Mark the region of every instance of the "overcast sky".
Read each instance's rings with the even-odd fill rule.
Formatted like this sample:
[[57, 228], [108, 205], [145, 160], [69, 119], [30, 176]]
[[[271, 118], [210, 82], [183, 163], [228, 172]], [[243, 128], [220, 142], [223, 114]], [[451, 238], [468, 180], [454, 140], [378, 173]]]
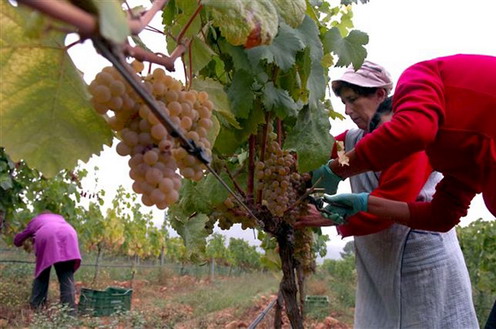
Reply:
[[[354, 6], [354, 27], [369, 34], [369, 43], [366, 47], [368, 52], [368, 59], [383, 65], [391, 74], [395, 82], [404, 69], [416, 62], [436, 57], [459, 53], [471, 53], [496, 55], [496, 44], [494, 34], [496, 30], [496, 0], [481, 0], [477, 1], [461, 0], [372, 0], [368, 3]], [[98, 188], [104, 187], [109, 193], [120, 184], [130, 188], [131, 182], [128, 177], [127, 161], [116, 156], [113, 150], [106, 150], [101, 156], [90, 161], [85, 167], [90, 168], [96, 165], [100, 166]], [[108, 62], [96, 54], [89, 43], [72, 48], [71, 54], [80, 70], [84, 71], [86, 82], [91, 81], [95, 74]], [[466, 225], [477, 218], [494, 219], [485, 206], [480, 195], [472, 202], [468, 216], [462, 219], [461, 225]], [[334, 258], [339, 255], [339, 251], [350, 238], [342, 239], [336, 235], [335, 228], [324, 228], [324, 232], [332, 237], [329, 243], [329, 257]], [[146, 44], [154, 50], [164, 52], [163, 42], [156, 35], [145, 32], [142, 36]], [[331, 134], [337, 134], [354, 126], [350, 119], [340, 122], [333, 122]], [[229, 234], [249, 240], [254, 241], [253, 232], [234, 229]], [[344, 110], [340, 101], [332, 95], [331, 100], [336, 111], [344, 114]], [[339, 78], [344, 69], [331, 69], [331, 79]], [[338, 192], [349, 192], [349, 185], [347, 181], [341, 183]], [[179, 79], [183, 79], [181, 66], [176, 64], [177, 73], [173, 74]], [[159, 27], [159, 23], [153, 23], [154, 27]], [[162, 216], [156, 215], [160, 222]]]

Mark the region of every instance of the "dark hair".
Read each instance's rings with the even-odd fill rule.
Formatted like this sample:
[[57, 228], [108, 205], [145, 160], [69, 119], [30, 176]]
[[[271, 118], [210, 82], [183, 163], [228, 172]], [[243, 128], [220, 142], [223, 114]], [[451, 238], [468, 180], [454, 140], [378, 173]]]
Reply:
[[380, 104], [372, 118], [369, 124], [369, 132], [375, 130], [380, 122], [382, 117], [391, 113], [392, 111], [392, 96], [389, 96]]
[[334, 90], [333, 90], [336, 96], [340, 97], [341, 92], [343, 88], [348, 88], [352, 90], [357, 94], [361, 96], [368, 96], [373, 94], [380, 88], [378, 87], [366, 87], [360, 86], [344, 81], [339, 81], [339, 82]]

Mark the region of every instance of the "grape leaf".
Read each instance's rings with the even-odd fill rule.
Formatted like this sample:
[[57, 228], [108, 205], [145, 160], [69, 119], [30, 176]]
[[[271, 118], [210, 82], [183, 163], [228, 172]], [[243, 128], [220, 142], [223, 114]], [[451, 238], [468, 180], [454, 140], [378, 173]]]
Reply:
[[217, 81], [213, 80], [209, 78], [203, 79], [198, 78], [193, 80], [192, 85], [193, 88], [199, 91], [205, 91], [209, 94], [209, 98], [214, 104], [214, 110], [218, 113], [224, 118], [234, 127], [239, 129], [241, 128], [230, 108], [228, 97], [226, 93], [222, 84]]
[[234, 113], [236, 117], [246, 119], [248, 116], [253, 106], [253, 102], [255, 97], [251, 89], [253, 82], [253, 78], [249, 72], [242, 70], [237, 70], [234, 74], [232, 79], [232, 83], [228, 90], [228, 96]]
[[344, 39], [337, 28], [335, 27], [326, 32], [323, 38], [324, 51], [327, 53], [332, 51], [340, 57], [336, 65], [338, 67], [349, 66], [351, 63], [356, 70], [362, 65], [365, 58], [366, 58], [367, 52], [364, 46], [368, 43], [369, 39], [366, 33], [356, 30], [351, 31]]
[[220, 130], [214, 146], [214, 152], [225, 155], [232, 155], [236, 151], [239, 146], [245, 142], [238, 139], [234, 130], [222, 125], [221, 126]]
[[230, 44], [223, 39], [219, 40], [219, 45], [221, 49], [222, 53], [226, 53], [230, 55], [232, 59], [234, 66], [237, 70], [244, 70], [249, 72], [253, 69], [252, 65], [249, 60], [246, 52], [243, 47], [238, 46], [234, 46]]
[[[194, 74], [199, 71], [205, 67], [212, 59], [212, 57], [216, 55], [208, 45], [202, 40], [198, 37], [194, 36], [190, 45], [192, 56], [191, 54], [192, 63], [191, 63]], [[185, 62], [188, 67], [190, 62], [188, 51], [185, 55]]]
[[306, 52], [310, 59], [305, 59], [302, 68], [305, 72], [305, 85], [309, 92], [308, 104], [312, 110], [316, 110], [319, 107], [321, 99], [323, 99], [325, 95], [325, 89], [327, 82], [326, 74], [322, 65], [323, 54], [322, 43], [320, 40], [318, 28], [315, 22], [310, 17], [306, 16], [302, 24], [298, 27], [297, 32], [299, 34], [299, 38], [304, 42], [307, 49]]
[[273, 0], [272, 2], [276, 8], [279, 14], [283, 19], [285, 23], [294, 28], [298, 27], [302, 22], [304, 18], [307, 7], [306, 0]]
[[304, 48], [304, 43], [300, 38], [299, 34], [292, 28], [284, 23], [280, 24], [279, 32], [271, 45], [255, 47], [246, 51], [252, 65], [257, 65], [261, 60], [265, 60], [269, 63], [274, 63], [284, 71], [288, 70], [294, 65], [297, 52]]
[[[170, 54], [173, 51], [177, 45], [175, 38], [177, 38], [184, 27], [188, 22], [198, 6], [197, 0], [182, 0], [174, 3], [163, 15], [163, 23], [165, 28], [167, 49]], [[197, 15], [190, 24], [182, 38], [190, 39], [197, 35], [201, 28], [202, 24], [200, 15]], [[169, 19], [168, 15], [173, 13], [173, 20], [168, 24]]]
[[130, 33], [130, 31], [125, 12], [122, 9], [120, 0], [93, 0], [98, 9], [99, 21], [99, 28], [102, 36], [117, 43], [121, 43], [125, 41]]
[[330, 126], [328, 118], [328, 114], [320, 108], [312, 110], [308, 107], [304, 107], [299, 113], [295, 126], [288, 134], [284, 144], [284, 149], [293, 150], [297, 152], [298, 156], [298, 170], [301, 172], [307, 172], [316, 168], [328, 161], [333, 142], [333, 137], [329, 134]]
[[220, 129], [220, 125], [219, 120], [214, 116], [216, 115], [212, 115], [211, 119], [212, 121], [212, 126], [209, 130], [207, 134], [207, 138], [211, 144], [212, 145], [214, 145], [219, 134]]
[[221, 154], [228, 155], [234, 154], [237, 149], [245, 143], [250, 135], [256, 133], [258, 129], [258, 125], [265, 123], [265, 116], [263, 110], [257, 102], [255, 105], [247, 119], [240, 119], [240, 124], [243, 129], [232, 129], [228, 127], [222, 126], [215, 144], [215, 150]]
[[272, 82], [268, 82], [265, 86], [263, 90], [263, 103], [267, 111], [273, 111], [279, 118], [283, 119], [289, 116], [296, 116], [298, 108], [298, 106], [289, 94], [287, 90], [276, 88]]
[[265, 123], [265, 113], [262, 109], [260, 104], [256, 103], [247, 119], [240, 119], [240, 124], [242, 127], [242, 129], [236, 131], [237, 138], [242, 141], [246, 141], [251, 134], [257, 134], [258, 126]]
[[213, 20], [213, 24], [219, 28], [223, 36], [233, 45], [246, 45], [249, 40], [251, 46], [265, 44], [270, 44], [278, 31], [278, 17], [276, 9], [270, 0], [232, 0], [228, 1], [222, 0], [203, 0], [202, 4], [211, 12]]
[[[211, 174], [209, 172], [200, 182], [194, 182], [190, 180], [184, 180], [180, 192], [181, 197], [178, 203], [184, 214], [190, 214], [196, 212], [207, 214], [209, 214], [213, 211], [213, 207], [224, 202], [228, 195], [228, 193], [224, 186]], [[230, 185], [230, 181], [226, 173], [221, 173], [221, 178]]]
[[85, 82], [64, 49], [63, 34], [53, 31], [40, 39], [32, 39], [25, 35], [24, 25], [29, 12], [21, 7], [15, 8], [2, 0], [1, 5], [0, 23], [2, 28], [10, 32], [1, 34], [0, 45], [0, 78], [2, 85], [0, 92], [0, 113], [2, 119], [0, 123], [0, 142], [14, 161], [25, 160], [33, 168], [37, 168], [47, 176], [53, 176], [62, 169], [71, 169], [76, 166], [78, 160], [87, 161], [91, 155], [101, 152], [103, 144], [111, 145], [112, 135], [103, 118], [91, 108]]
[[167, 6], [163, 9], [162, 16], [162, 21], [163, 25], [168, 26], [172, 25], [174, 19], [177, 13], [176, 3], [175, 0], [169, 0], [166, 5]]
[[207, 232], [205, 229], [205, 224], [207, 223], [208, 219], [207, 215], [199, 213], [195, 214], [191, 217], [182, 212], [181, 208], [177, 205], [170, 206], [168, 212], [171, 226], [182, 238], [186, 247], [188, 257], [191, 257], [194, 253], [205, 251]]

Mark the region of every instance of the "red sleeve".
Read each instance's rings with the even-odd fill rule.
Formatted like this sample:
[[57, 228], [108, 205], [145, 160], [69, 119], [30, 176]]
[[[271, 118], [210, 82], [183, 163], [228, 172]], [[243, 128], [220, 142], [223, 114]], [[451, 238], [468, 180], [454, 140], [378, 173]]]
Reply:
[[467, 209], [469, 208], [471, 201], [476, 196], [476, 191], [450, 176], [445, 176], [436, 186], [436, 191], [431, 202], [412, 202], [408, 203], [410, 214], [410, 222], [408, 226], [414, 228], [442, 232], [446, 232], [459, 223], [460, 218], [467, 215]]
[[[377, 188], [372, 191], [371, 194], [378, 197], [400, 201], [409, 202], [415, 201], [426, 182], [432, 170], [425, 152], [416, 152], [403, 160], [394, 164], [382, 172], [379, 181]], [[349, 217], [346, 225], [342, 225], [338, 227], [338, 231], [344, 236], [357, 235], [364, 235], [378, 232], [391, 226], [393, 222], [365, 212], [361, 212], [353, 216]]]
[[433, 141], [437, 133], [439, 125], [444, 120], [444, 88], [435, 62], [423, 62], [412, 66], [403, 73], [399, 80], [393, 99], [393, 116], [391, 120], [380, 127], [372, 134], [368, 134], [357, 143], [355, 150], [358, 161], [368, 164], [368, 169], [376, 171], [383, 170], [398, 161], [415, 152], [425, 149], [427, 145]]

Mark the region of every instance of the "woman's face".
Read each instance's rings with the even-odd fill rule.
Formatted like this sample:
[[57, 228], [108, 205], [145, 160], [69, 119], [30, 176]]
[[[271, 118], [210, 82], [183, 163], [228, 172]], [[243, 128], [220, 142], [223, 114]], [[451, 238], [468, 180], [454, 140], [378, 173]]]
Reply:
[[341, 90], [340, 97], [345, 107], [345, 112], [360, 129], [367, 130], [370, 122], [380, 103], [385, 100], [386, 96], [384, 89], [379, 89], [373, 94], [365, 96], [358, 94], [350, 88], [345, 87]]

